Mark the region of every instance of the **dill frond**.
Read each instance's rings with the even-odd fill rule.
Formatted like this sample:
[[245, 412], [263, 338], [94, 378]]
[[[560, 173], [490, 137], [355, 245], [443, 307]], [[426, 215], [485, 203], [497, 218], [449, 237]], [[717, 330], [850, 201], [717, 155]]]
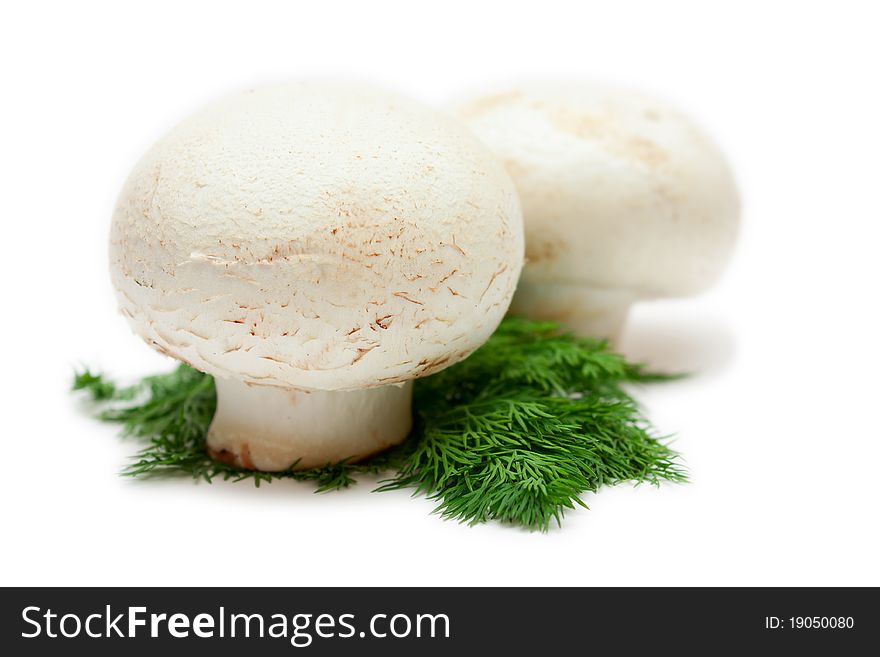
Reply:
[[75, 375], [74, 390], [85, 390], [97, 404], [97, 418], [122, 424], [122, 433], [147, 443], [123, 473], [130, 476], [187, 475], [199, 479], [253, 480], [256, 485], [282, 477], [315, 482], [318, 492], [348, 488], [360, 473], [390, 473], [377, 490], [409, 488], [436, 501], [441, 516], [473, 524], [494, 520], [544, 531], [554, 522], [561, 524], [565, 510], [584, 505], [581, 495], [622, 482], [686, 481], [686, 473], [676, 454], [659, 439], [624, 386], [676, 378], [649, 372], [610, 351], [606, 342], [562, 333], [556, 324], [507, 318], [485, 345], [465, 360], [437, 374], [416, 381], [414, 392], [415, 428], [406, 442], [363, 463], [337, 463], [306, 471], [256, 472], [213, 461], [205, 450], [207, 430], [217, 405], [213, 378], [182, 364], [169, 374], [148, 377], [133, 386], [121, 388], [104, 377], [86, 370]]

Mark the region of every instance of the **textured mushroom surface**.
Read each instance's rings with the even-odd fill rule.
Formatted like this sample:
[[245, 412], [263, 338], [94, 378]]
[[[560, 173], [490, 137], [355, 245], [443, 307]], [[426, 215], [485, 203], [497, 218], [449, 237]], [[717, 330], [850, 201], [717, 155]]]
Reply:
[[221, 100], [178, 126], [143, 157], [126, 182], [113, 217], [110, 248], [112, 277], [122, 311], [134, 328], [153, 347], [210, 374], [254, 384], [320, 390], [348, 390], [397, 383], [435, 372], [465, 357], [489, 337], [507, 309], [520, 272], [523, 250], [521, 214], [514, 186], [500, 164], [469, 131], [450, 118], [399, 96], [365, 87], [326, 83], [300, 83], [261, 88]]

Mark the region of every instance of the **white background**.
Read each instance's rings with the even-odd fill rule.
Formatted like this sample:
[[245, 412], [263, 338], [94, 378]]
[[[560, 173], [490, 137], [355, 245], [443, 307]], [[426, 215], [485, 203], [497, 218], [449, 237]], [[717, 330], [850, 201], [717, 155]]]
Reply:
[[[878, 510], [880, 327], [878, 308], [880, 276], [880, 42], [872, 3], [512, 2], [158, 2], [21, 3], [0, 16], [2, 236], [3, 449], [0, 584], [254, 584], [847, 585], [880, 584]], [[569, 513], [563, 529], [541, 535], [492, 525], [469, 528], [431, 516], [432, 503], [400, 493], [372, 494], [368, 482], [346, 493], [313, 495], [308, 484], [278, 483], [268, 486], [133, 481], [116, 476], [135, 446], [116, 439], [115, 428], [91, 421], [67, 391], [74, 365], [83, 362], [127, 378], [170, 366], [132, 334], [115, 308], [106, 270], [107, 231], [115, 196], [130, 168], [151, 143], [185, 115], [219, 95], [263, 82], [330, 74], [371, 79], [434, 104], [491, 81], [538, 75], [605, 79], [652, 90], [682, 105], [711, 131], [735, 164], [744, 197], [744, 226], [735, 260], [719, 287], [698, 298], [641, 305], [632, 317], [622, 348], [654, 365], [702, 372], [687, 381], [648, 389], [641, 396], [658, 427], [675, 433], [694, 480], [689, 485], [607, 489], [586, 499], [592, 510]]]

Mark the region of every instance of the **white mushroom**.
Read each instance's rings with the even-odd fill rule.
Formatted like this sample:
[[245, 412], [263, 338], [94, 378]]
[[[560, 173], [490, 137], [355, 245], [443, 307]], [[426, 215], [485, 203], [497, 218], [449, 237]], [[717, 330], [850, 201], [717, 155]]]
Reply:
[[586, 84], [534, 84], [472, 98], [456, 107], [456, 112], [501, 159], [517, 185], [523, 209], [526, 232], [526, 265], [510, 312], [534, 318], [559, 320], [580, 334], [617, 338], [631, 304], [640, 299], [693, 294], [710, 285], [724, 268], [736, 238], [740, 205], [733, 175], [719, 151], [688, 118], [659, 100], [629, 91]]
[[467, 356], [490, 336], [507, 309], [523, 262], [522, 218], [513, 182], [490, 152], [458, 122], [396, 95], [360, 86], [330, 83], [299, 83], [258, 89], [217, 102], [180, 125], [148, 152], [126, 181], [113, 217], [110, 248], [112, 277], [123, 315], [152, 347], [216, 377], [218, 407], [207, 442], [213, 457], [258, 470], [301, 469], [369, 455], [404, 440], [411, 428], [411, 380], [438, 371]]

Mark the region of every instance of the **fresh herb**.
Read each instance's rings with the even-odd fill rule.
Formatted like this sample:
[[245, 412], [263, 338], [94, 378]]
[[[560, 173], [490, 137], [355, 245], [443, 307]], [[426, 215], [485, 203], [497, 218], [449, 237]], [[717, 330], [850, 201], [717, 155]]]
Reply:
[[76, 375], [74, 389], [87, 391], [99, 406], [97, 418], [122, 424], [124, 434], [147, 441], [124, 475], [186, 474], [199, 479], [252, 479], [256, 485], [278, 478], [315, 481], [319, 492], [347, 488], [362, 473], [390, 473], [377, 490], [410, 488], [437, 501], [442, 516], [473, 524], [493, 520], [545, 531], [553, 520], [560, 525], [565, 510], [584, 505], [580, 495], [624, 481], [653, 483], [687, 480], [677, 455], [657, 437], [624, 386], [672, 378], [651, 373], [610, 351], [605, 342], [562, 333], [556, 324], [507, 318], [485, 345], [465, 360], [433, 376], [416, 381], [414, 393], [416, 420], [412, 435], [403, 444], [362, 463], [338, 463], [311, 470], [269, 473], [250, 471], [211, 460], [205, 449], [207, 431], [217, 403], [212, 377], [182, 365], [169, 374], [148, 377], [133, 386], [120, 388], [100, 375], [85, 371]]

